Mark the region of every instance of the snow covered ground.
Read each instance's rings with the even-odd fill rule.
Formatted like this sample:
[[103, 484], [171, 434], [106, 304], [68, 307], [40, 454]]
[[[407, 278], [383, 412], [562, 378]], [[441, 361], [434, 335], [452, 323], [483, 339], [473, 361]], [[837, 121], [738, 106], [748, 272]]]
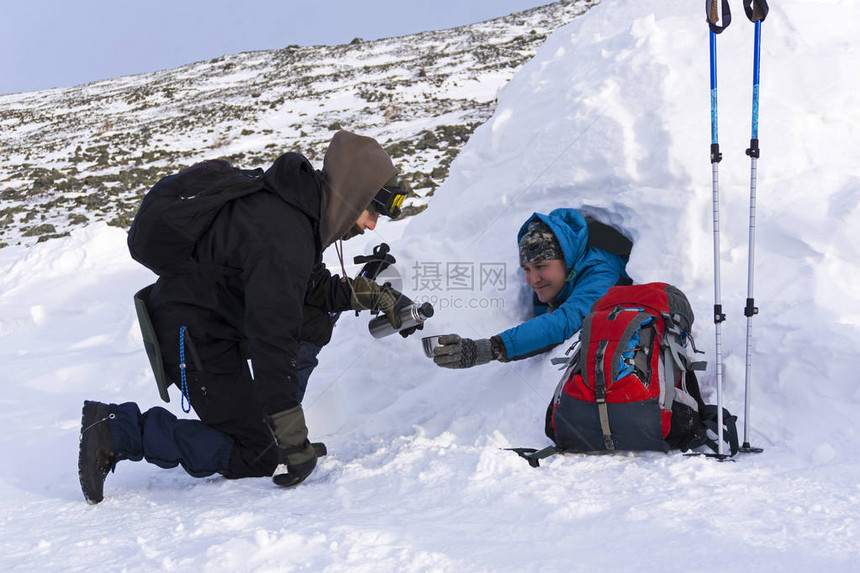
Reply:
[[[774, 0], [763, 33], [756, 279], [751, 442], [766, 452], [736, 457], [735, 464], [657, 453], [556, 457], [534, 470], [504, 446], [546, 446], [542, 417], [559, 375], [546, 356], [463, 371], [444, 371], [422, 356], [418, 337], [375, 340], [366, 333], [367, 317], [343, 316], [311, 382], [305, 404], [312, 438], [326, 441], [330, 454], [305, 485], [281, 491], [267, 479], [200, 479], [141, 463], [122, 462], [106, 482], [104, 503], [88, 507], [80, 494], [75, 465], [82, 399], [158, 405], [158, 395], [144, 355], [130, 297], [153, 276], [128, 258], [123, 231], [99, 224], [30, 248], [0, 249], [0, 356], [2, 360], [0, 504], [0, 569], [7, 571], [113, 570], [144, 571], [685, 571], [703, 566], [750, 571], [856, 571], [860, 550], [860, 433], [856, 339], [860, 333], [860, 120], [857, 23], [860, 9], [853, 0]], [[425, 212], [407, 223], [380, 224], [376, 233], [346, 243], [349, 258], [384, 240], [392, 245], [406, 292], [436, 302], [437, 314], [423, 331], [485, 338], [529, 316], [516, 255], [515, 230], [532, 212], [567, 206], [586, 209], [625, 229], [636, 241], [629, 269], [637, 282], [667, 281], [686, 291], [699, 317], [693, 333], [712, 364], [702, 380], [710, 403], [714, 397], [712, 196], [709, 151], [708, 35], [700, 3], [660, 0], [606, 0], [554, 35], [501, 93], [495, 117], [476, 131]], [[735, 1], [735, 22], [718, 38], [720, 97], [722, 277], [725, 406], [743, 418], [749, 167], [744, 151], [749, 143], [753, 28]], [[181, 415], [177, 391], [167, 407]]]

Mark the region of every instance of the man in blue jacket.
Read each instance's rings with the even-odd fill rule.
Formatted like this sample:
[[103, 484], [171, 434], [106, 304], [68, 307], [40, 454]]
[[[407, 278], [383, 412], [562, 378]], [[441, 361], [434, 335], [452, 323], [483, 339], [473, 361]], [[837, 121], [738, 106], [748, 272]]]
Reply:
[[439, 340], [440, 346], [434, 350], [434, 363], [447, 368], [468, 368], [495, 360], [506, 361], [522, 359], [544, 352], [572, 337], [581, 327], [594, 302], [606, 293], [611, 286], [631, 283], [625, 269], [627, 258], [590, 245], [589, 226], [582, 214], [573, 209], [559, 208], [546, 215], [535, 212], [521, 227], [518, 234], [520, 262], [527, 283], [534, 291], [535, 318], [486, 339], [472, 340], [453, 334], [443, 335]]

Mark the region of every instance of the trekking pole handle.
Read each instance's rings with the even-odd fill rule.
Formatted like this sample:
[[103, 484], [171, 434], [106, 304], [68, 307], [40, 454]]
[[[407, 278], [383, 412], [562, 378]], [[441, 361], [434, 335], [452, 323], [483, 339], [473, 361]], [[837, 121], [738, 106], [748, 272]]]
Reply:
[[390, 246], [386, 243], [382, 243], [374, 247], [371, 255], [361, 255], [354, 257], [354, 264], [365, 264], [357, 276], [361, 276], [374, 280], [378, 277], [380, 273], [392, 264], [396, 263], [396, 259], [390, 254]]

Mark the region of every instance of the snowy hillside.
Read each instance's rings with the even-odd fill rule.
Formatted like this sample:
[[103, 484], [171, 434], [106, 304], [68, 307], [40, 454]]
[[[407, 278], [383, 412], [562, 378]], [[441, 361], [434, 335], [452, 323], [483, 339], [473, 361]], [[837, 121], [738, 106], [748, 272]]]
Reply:
[[357, 38], [348, 45], [300, 47], [242, 53], [152, 73], [117, 78], [69, 88], [0, 96], [0, 247], [46, 241], [98, 220], [127, 229], [143, 194], [159, 178], [202, 159], [224, 157], [245, 168], [268, 164], [285, 151], [300, 151], [313, 159], [320, 159], [333, 133], [342, 126], [374, 136], [384, 145], [415, 192], [408, 200], [409, 214], [421, 211], [447, 176], [449, 165], [471, 134], [494, 110], [497, 91], [533, 56], [548, 34], [586, 11], [596, 0], [566, 0], [489, 21], [455, 28], [365, 42]]
[[[685, 571], [702, 567], [759, 572], [856, 571], [860, 550], [860, 432], [856, 341], [860, 335], [860, 173], [857, 5], [852, 1], [773, 0], [763, 33], [756, 284], [751, 442], [766, 451], [722, 463], [677, 452], [555, 457], [535, 470], [503, 447], [547, 445], [542, 417], [560, 375], [547, 356], [459, 371], [440, 370], [422, 355], [419, 338], [374, 340], [367, 332], [367, 317], [343, 316], [312, 377], [304, 403], [312, 438], [327, 442], [330, 453], [305, 485], [280, 491], [267, 479], [200, 479], [142, 463], [121, 462], [106, 481], [104, 503], [87, 507], [77, 484], [76, 460], [81, 400], [136, 401], [146, 408], [159, 403], [130, 303], [132, 293], [153, 278], [126, 255], [124, 230], [100, 222], [39, 245], [0, 249], [0, 358], [3, 368], [0, 570], [39, 571], [110, 569], [134, 571]], [[518, 226], [533, 212], [564, 206], [581, 208], [625, 229], [636, 240], [629, 270], [638, 283], [661, 279], [686, 291], [697, 315], [694, 337], [712, 365], [701, 379], [712, 403], [714, 377], [712, 214], [707, 30], [701, 3], [676, 0], [606, 0], [554, 33], [500, 93], [496, 112], [469, 139], [426, 211], [406, 221], [380, 224], [376, 232], [345, 244], [349, 259], [382, 241], [391, 243], [407, 293], [434, 302], [437, 310], [423, 334], [453, 333], [487, 338], [529, 316], [514, 240]], [[722, 277], [725, 406], [742, 416], [749, 187], [749, 145], [753, 28], [735, 1], [735, 21], [718, 39], [720, 98]], [[181, 416], [176, 389], [167, 408]]]

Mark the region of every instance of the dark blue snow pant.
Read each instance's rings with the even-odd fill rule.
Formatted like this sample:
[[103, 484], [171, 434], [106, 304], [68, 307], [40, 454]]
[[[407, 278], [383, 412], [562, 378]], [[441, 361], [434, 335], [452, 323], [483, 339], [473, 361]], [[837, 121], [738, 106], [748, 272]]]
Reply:
[[[142, 413], [134, 402], [109, 405], [116, 418], [110, 420], [110, 430], [118, 460], [147, 461], [164, 468], [171, 468], [180, 465], [192, 476], [201, 477], [219, 473], [228, 478], [259, 477], [272, 475], [279, 461], [271, 433], [263, 422], [264, 412], [253, 395], [251, 373], [237, 345], [235, 349], [205, 363], [203, 372], [196, 372], [190, 363], [186, 375], [191, 406], [201, 420], [179, 419], [164, 408], [154, 407]], [[302, 398], [310, 375], [317, 364], [318, 346], [304, 342], [298, 347], [297, 370]], [[178, 365], [167, 362], [166, 367], [174, 380], [179, 380]]]

